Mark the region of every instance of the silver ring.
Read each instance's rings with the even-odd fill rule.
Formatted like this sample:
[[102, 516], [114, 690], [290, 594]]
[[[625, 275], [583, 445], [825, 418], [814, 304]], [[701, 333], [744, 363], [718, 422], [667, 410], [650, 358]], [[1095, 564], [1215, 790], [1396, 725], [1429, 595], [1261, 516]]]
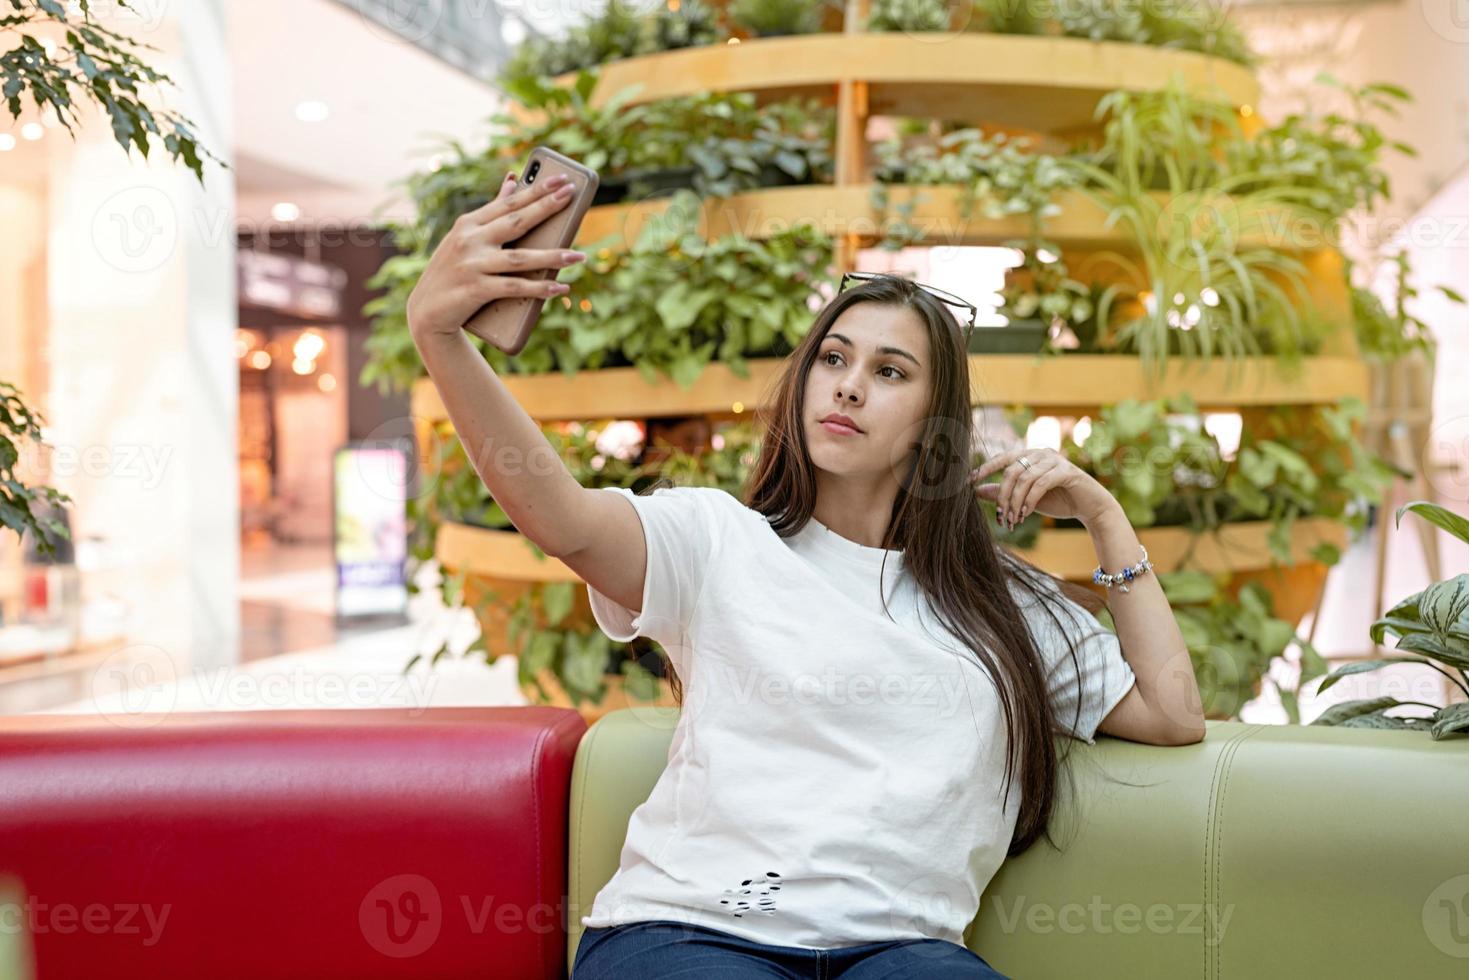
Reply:
[[1018, 457], [1018, 462], [1022, 464], [1022, 466], [1029, 470], [1032, 464], [1030, 462], [1025, 456]]

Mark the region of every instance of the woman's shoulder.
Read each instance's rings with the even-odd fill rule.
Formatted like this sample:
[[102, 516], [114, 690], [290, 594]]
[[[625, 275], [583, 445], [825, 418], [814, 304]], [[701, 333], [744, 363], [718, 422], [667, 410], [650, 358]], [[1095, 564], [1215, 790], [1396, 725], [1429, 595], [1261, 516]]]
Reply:
[[[763, 527], [768, 521], [760, 512], [748, 507], [741, 498], [720, 486], [666, 485], [643, 491], [642, 496], [677, 501], [686, 505], [690, 511], [703, 514], [711, 521], [720, 523], [729, 522], [757, 523]], [[634, 491], [623, 489], [623, 492], [637, 496]]]

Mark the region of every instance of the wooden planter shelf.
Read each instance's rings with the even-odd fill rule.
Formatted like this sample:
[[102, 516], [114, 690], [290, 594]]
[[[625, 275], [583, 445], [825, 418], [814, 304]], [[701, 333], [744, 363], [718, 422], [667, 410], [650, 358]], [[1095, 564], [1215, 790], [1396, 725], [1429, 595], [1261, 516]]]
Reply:
[[[887, 211], [874, 208], [869, 122], [873, 116], [927, 117], [1058, 138], [1097, 132], [1096, 106], [1113, 90], [1156, 91], [1178, 78], [1192, 92], [1220, 98], [1237, 107], [1246, 134], [1259, 126], [1259, 84], [1248, 68], [1203, 54], [1128, 43], [976, 33], [868, 33], [857, 29], [869, 10], [867, 0], [846, 0], [843, 31], [667, 51], [602, 65], [590, 102], [601, 107], [620, 92], [636, 104], [709, 92], [753, 92], [762, 103], [793, 96], [814, 97], [835, 106], [834, 184], [762, 189], [700, 203], [699, 232], [711, 238], [737, 232], [755, 240], [807, 223], [833, 237], [837, 273], [857, 268], [858, 251], [885, 239], [884, 219], [921, 228], [923, 245], [1001, 245], [1031, 233], [1027, 218], [989, 219], [977, 201], [969, 219], [960, 218], [960, 187], [889, 185]], [[1089, 414], [1115, 401], [1190, 394], [1201, 409], [1223, 410], [1324, 403], [1368, 393], [1368, 369], [1357, 357], [1352, 331], [1344, 328], [1326, 339], [1322, 354], [1287, 372], [1274, 357], [1207, 364], [1174, 359], [1161, 378], [1150, 376], [1134, 356], [973, 355], [969, 359], [975, 404], [1032, 406], [1043, 412]], [[520, 406], [538, 422], [688, 416], [737, 417], [759, 408], [773, 391], [785, 358], [749, 360], [749, 378], [738, 377], [726, 364], [710, 364], [687, 391], [664, 377], [651, 383], [632, 367], [501, 378]], [[1309, 552], [1323, 542], [1345, 547], [1346, 527], [1321, 517], [1296, 522], [1291, 539], [1293, 566], [1272, 568], [1268, 522], [1237, 523], [1198, 537], [1181, 528], [1140, 529], [1139, 534], [1159, 572], [1186, 567], [1231, 573], [1231, 584], [1262, 580], [1276, 598], [1277, 615], [1295, 622], [1319, 599], [1326, 570]], [[438, 527], [435, 550], [442, 567], [467, 574], [466, 597], [494, 591], [510, 602], [537, 583], [581, 581], [560, 560], [540, 556], [521, 534], [446, 522]], [[1060, 195], [1060, 213], [1046, 220], [1045, 234], [1068, 251], [1129, 250], [1130, 238], [1105, 225], [1106, 212], [1083, 193]], [[1324, 316], [1346, 323], [1351, 312], [1339, 253], [1331, 248], [1298, 248], [1277, 236], [1246, 236], [1243, 244], [1292, 250], [1307, 265], [1311, 296]], [[626, 249], [670, 203], [662, 199], [591, 209], [582, 224], [577, 245]], [[1062, 578], [1088, 582], [1097, 557], [1086, 530], [1049, 528], [1020, 556]], [[447, 414], [431, 379], [415, 384], [411, 408], [420, 437]], [[505, 601], [480, 615], [487, 642], [495, 647], [504, 635]], [[573, 621], [590, 622], [585, 591], [577, 589]], [[510, 111], [529, 122], [541, 113], [511, 104]], [[1290, 232], [1289, 220], [1263, 225]], [[919, 194], [913, 214], [900, 211]]]
[[[439, 527], [435, 553], [445, 568], [506, 581], [544, 583], [582, 581], [566, 564], [552, 557], [537, 558], [529, 541], [515, 531], [503, 531], [444, 521]], [[1272, 525], [1264, 520], [1226, 524], [1215, 532], [1196, 536], [1185, 527], [1141, 528], [1137, 533], [1157, 572], [1177, 571], [1188, 556], [1187, 567], [1210, 572], [1267, 570], [1272, 562], [1267, 540]], [[1014, 552], [1054, 575], [1074, 581], [1088, 581], [1097, 563], [1095, 549], [1085, 529], [1051, 528], [1041, 531], [1033, 548], [1013, 548]], [[1325, 542], [1344, 549], [1348, 540], [1345, 526], [1329, 518], [1302, 518], [1295, 523], [1291, 541], [1293, 563], [1309, 562], [1311, 549]]]
[[[1091, 409], [1125, 398], [1147, 399], [1191, 394], [1201, 409], [1222, 410], [1296, 404], [1325, 404], [1347, 395], [1365, 396], [1368, 389], [1368, 365], [1352, 356], [1324, 356], [1305, 359], [1298, 374], [1288, 374], [1271, 358], [1246, 358], [1234, 365], [1173, 361], [1158, 383], [1152, 380], [1137, 357], [1105, 355], [1061, 355], [1039, 359], [1031, 355], [970, 355], [971, 384], [976, 405], [1026, 404], [1044, 410]], [[503, 375], [502, 381], [529, 415], [543, 422], [604, 418], [635, 419], [693, 415], [732, 417], [755, 410], [773, 389], [785, 358], [764, 358], [749, 360], [750, 379], [739, 378], [725, 363], [711, 363], [687, 392], [667, 378], [650, 385], [636, 368], [613, 368], [576, 374]], [[424, 424], [447, 418], [439, 393], [430, 379], [419, 379], [412, 392], [412, 415]]]
[[[923, 231], [919, 246], [997, 246], [1026, 238], [1032, 233], [1029, 216], [1016, 215], [995, 219], [984, 216], [982, 200], [974, 202], [969, 218], [961, 215], [962, 191], [957, 185], [865, 184], [849, 185], [800, 185], [755, 190], [720, 198], [703, 198], [696, 231], [710, 239], [737, 233], [758, 241], [806, 223], [833, 237], [850, 236], [860, 248], [874, 245], [901, 222]], [[1129, 250], [1133, 239], [1120, 225], [1106, 226], [1106, 211], [1083, 192], [1070, 190], [1055, 197], [1060, 213], [1046, 220], [1045, 238], [1071, 248]], [[631, 247], [650, 220], [655, 220], [671, 206], [666, 198], [589, 208], [577, 235], [577, 245], [586, 246], [611, 240], [610, 249], [621, 251]], [[1311, 249], [1297, 248], [1290, 236], [1296, 227], [1285, 212], [1261, 212], [1250, 222], [1257, 230], [1240, 235], [1240, 247], [1264, 247], [1293, 252], [1319, 252], [1320, 236], [1311, 238]], [[872, 190], [887, 187], [890, 203], [885, 212], [872, 204]], [[918, 198], [910, 214], [903, 216], [898, 208]], [[1152, 195], [1163, 205], [1170, 197], [1160, 190]]]
[[[1216, 95], [1238, 106], [1255, 106], [1261, 90], [1251, 70], [1229, 61], [1199, 53], [1124, 42], [966, 32], [919, 33], [847, 31], [769, 38], [661, 52], [604, 64], [591, 103], [601, 107], [618, 91], [639, 85], [630, 101], [640, 103], [713, 91], [754, 91], [763, 102], [789, 97], [817, 97], [831, 102], [841, 82], [855, 82], [865, 89], [866, 114], [932, 117], [1058, 133], [1090, 127], [1099, 97], [1114, 89], [1160, 90], [1176, 75], [1194, 92]], [[572, 85], [575, 72], [557, 77], [560, 84]]]

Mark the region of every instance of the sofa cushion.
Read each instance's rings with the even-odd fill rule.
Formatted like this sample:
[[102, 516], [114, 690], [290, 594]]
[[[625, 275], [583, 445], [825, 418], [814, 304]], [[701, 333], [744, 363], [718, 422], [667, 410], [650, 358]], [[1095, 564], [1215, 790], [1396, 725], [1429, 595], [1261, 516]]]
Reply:
[[[1163, 748], [1104, 736], [1094, 746], [1071, 744], [1075, 793], [1064, 784], [1051, 832], [1062, 852], [1043, 841], [1005, 863], [984, 892], [979, 914], [966, 933], [966, 944], [1008, 977], [1047, 978], [1158, 976], [1215, 978], [1300, 977], [1462, 976], [1469, 967], [1469, 824], [1469, 738], [1433, 741], [1421, 733], [1210, 721], [1202, 743]], [[573, 957], [583, 929], [579, 920], [616, 869], [628, 819], [663, 770], [678, 710], [637, 708], [610, 713], [592, 726], [577, 751], [571, 799], [568, 957]], [[947, 900], [944, 881], [914, 882], [912, 902]]]

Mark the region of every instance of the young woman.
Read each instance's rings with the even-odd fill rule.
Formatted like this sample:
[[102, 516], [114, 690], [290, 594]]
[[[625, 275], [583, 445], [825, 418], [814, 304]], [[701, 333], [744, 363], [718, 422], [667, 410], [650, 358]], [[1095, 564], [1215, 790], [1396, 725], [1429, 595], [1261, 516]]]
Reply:
[[[999, 977], [962, 939], [986, 885], [1003, 861], [1047, 835], [1062, 767], [1056, 737], [1094, 742], [1096, 732], [1161, 746], [1194, 743], [1205, 734], [1199, 696], [1185, 643], [1121, 506], [1101, 485], [1054, 451], [1032, 450], [997, 455], [972, 472], [971, 396], [963, 328], [935, 293], [897, 277], [879, 277], [838, 293], [820, 312], [767, 400], [762, 452], [742, 499], [715, 488], [661, 487], [647, 494], [581, 487], [458, 328], [480, 304], [493, 296], [556, 291], [502, 274], [507, 269], [558, 267], [576, 259], [508, 253], [498, 245], [558, 206], [551, 188], [515, 189], [509, 180], [498, 199], [461, 219], [434, 255], [408, 305], [413, 336], [477, 471], [518, 529], [585, 579], [597, 623], [613, 639], [652, 638], [667, 652], [682, 708], [665, 771], [630, 820], [618, 871], [594, 899], [573, 966], [575, 980], [666, 975], [698, 968], [713, 977]], [[1106, 574], [1130, 568], [1111, 590], [1115, 635], [1099, 626], [1094, 593], [1053, 578], [995, 545], [980, 498], [1012, 524], [1033, 511], [1083, 522]], [[1001, 471], [1002, 483], [975, 485]]]

